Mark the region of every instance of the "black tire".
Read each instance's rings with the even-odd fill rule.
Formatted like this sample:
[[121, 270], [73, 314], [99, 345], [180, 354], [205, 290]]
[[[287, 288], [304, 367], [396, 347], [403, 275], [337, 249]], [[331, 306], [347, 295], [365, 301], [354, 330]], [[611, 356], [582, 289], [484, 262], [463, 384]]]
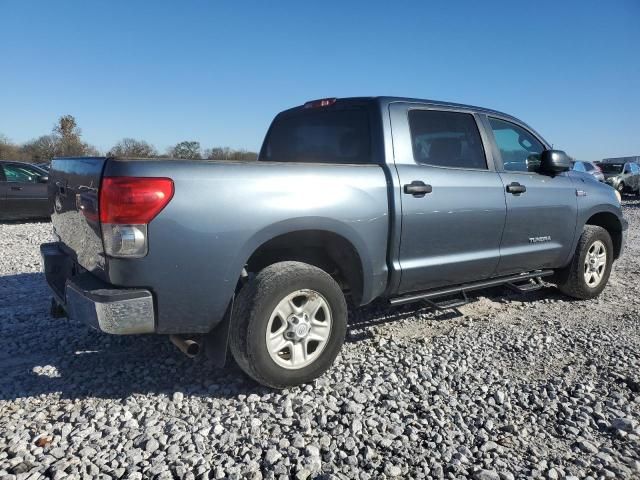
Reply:
[[620, 182], [616, 188], [616, 189], [620, 194], [622, 196], [625, 194], [626, 190], [625, 184], [622, 182]]
[[[581, 236], [570, 264], [566, 267], [556, 272], [553, 279], [556, 283], [559, 290], [569, 296], [579, 299], [589, 299], [597, 297], [605, 287], [608, 281], [611, 271], [613, 260], [613, 244], [609, 233], [602, 227], [590, 225], [586, 225]], [[600, 282], [595, 286], [590, 286], [585, 279], [585, 263], [589, 250], [597, 240], [602, 242], [606, 250], [606, 263]]]
[[[301, 262], [287, 261], [268, 266], [242, 287], [235, 301], [231, 322], [229, 341], [233, 357], [244, 372], [259, 383], [274, 388], [284, 388], [309, 382], [323, 374], [332, 365], [344, 342], [347, 326], [347, 306], [344, 295], [339, 286], [333, 278], [321, 269]], [[330, 309], [332, 322], [329, 337], [318, 357], [310, 364], [298, 369], [287, 369], [277, 364], [270, 355], [265, 337], [270, 317], [280, 302], [293, 292], [304, 289], [312, 290], [323, 296]]]

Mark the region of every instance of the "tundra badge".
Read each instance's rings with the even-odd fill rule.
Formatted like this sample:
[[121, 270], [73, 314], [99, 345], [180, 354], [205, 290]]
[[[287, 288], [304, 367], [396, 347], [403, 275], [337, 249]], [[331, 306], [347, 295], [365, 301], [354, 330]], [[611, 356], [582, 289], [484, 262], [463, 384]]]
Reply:
[[551, 241], [551, 237], [549, 236], [541, 236], [537, 237], [530, 237], [529, 239], [529, 243], [533, 244], [538, 243], [547, 242]]

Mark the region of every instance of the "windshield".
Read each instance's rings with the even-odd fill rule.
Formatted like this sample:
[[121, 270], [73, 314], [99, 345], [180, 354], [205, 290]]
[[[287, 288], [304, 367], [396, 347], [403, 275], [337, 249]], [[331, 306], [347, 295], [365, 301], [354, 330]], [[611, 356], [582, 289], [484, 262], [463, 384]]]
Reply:
[[621, 173], [623, 170], [624, 165], [622, 164], [603, 164], [605, 163], [599, 165], [603, 173]]
[[271, 127], [261, 152], [259, 160], [277, 162], [307, 162], [348, 164], [357, 163], [370, 163], [370, 141], [368, 113], [365, 109], [353, 108], [351, 109], [310, 109], [284, 115], [276, 119]]

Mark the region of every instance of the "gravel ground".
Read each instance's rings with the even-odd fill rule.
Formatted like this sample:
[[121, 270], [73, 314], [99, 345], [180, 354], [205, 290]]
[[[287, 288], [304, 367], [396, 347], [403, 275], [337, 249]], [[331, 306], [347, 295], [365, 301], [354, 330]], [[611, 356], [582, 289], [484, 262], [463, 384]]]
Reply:
[[591, 301], [569, 301], [550, 288], [520, 296], [500, 288], [484, 291], [459, 312], [437, 313], [413, 306], [399, 309], [376, 305], [353, 313], [347, 343], [332, 370], [312, 385], [278, 392], [258, 387], [233, 367], [219, 371], [183, 356], [164, 337], [114, 337], [95, 332], [78, 323], [48, 318], [49, 296], [40, 269], [38, 244], [49, 239], [49, 223], [0, 224], [0, 335], [4, 338], [0, 355], [0, 478], [311, 478], [451, 478], [504, 479], [529, 477], [560, 478], [640, 478], [640, 200], [627, 200], [624, 209], [630, 224], [629, 244], [601, 298]]

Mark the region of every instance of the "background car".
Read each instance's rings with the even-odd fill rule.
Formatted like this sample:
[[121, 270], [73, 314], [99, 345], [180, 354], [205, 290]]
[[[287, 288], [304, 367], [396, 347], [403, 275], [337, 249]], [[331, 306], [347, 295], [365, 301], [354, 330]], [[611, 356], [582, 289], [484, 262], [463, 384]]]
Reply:
[[606, 158], [602, 160], [602, 162], [615, 163], [624, 163], [631, 162], [640, 163], [640, 155], [634, 155], [636, 156], [614, 157]]
[[38, 163], [34, 165], [48, 172], [50, 168], [50, 163]]
[[37, 166], [20, 162], [6, 161], [0, 161], [0, 220], [17, 220], [49, 217], [50, 211], [47, 199], [47, 190], [48, 172]]
[[600, 182], [604, 182], [605, 178], [599, 166], [592, 162], [577, 160], [573, 162], [573, 170], [587, 173], [594, 177], [594, 178]]
[[599, 165], [605, 177], [605, 182], [617, 190], [620, 194], [627, 193], [634, 193], [640, 196], [640, 165], [634, 162], [626, 162], [604, 161]]

